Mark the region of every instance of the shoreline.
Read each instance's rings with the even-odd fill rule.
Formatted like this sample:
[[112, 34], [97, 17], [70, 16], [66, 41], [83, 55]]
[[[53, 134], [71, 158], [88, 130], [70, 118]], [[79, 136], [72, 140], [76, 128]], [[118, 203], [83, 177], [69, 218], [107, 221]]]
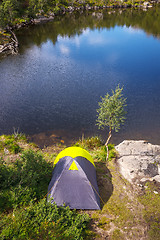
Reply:
[[93, 11], [103, 10], [108, 9], [123, 9], [121, 10], [130, 9], [139, 9], [145, 11], [146, 11], [150, 8], [155, 7], [153, 6], [158, 6], [159, 2], [160, 1], [154, 0], [152, 1], [146, 1], [138, 3], [123, 2], [119, 3], [113, 3], [111, 2], [107, 5], [88, 5], [90, 4], [75, 6], [67, 6], [69, 7], [64, 6], [60, 6], [58, 11], [54, 12], [50, 12], [47, 14], [43, 14], [37, 13], [36, 18], [32, 18], [28, 20], [30, 21], [25, 20], [21, 22], [11, 26], [7, 26], [2, 29], [1, 27], [0, 30], [0, 55], [4, 55], [5, 56], [17, 54], [19, 45], [18, 41], [13, 31], [18, 29], [27, 27], [32, 25], [36, 25], [51, 21], [52, 21], [58, 16], [62, 16], [68, 13], [71, 14], [74, 12]]

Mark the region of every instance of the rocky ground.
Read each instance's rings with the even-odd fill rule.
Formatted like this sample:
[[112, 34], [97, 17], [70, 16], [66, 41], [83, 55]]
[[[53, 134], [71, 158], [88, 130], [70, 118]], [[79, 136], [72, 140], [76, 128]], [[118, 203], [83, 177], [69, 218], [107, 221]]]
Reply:
[[119, 239], [130, 240], [145, 240], [152, 239], [156, 240], [160, 239], [160, 195], [159, 172], [159, 168], [160, 146], [153, 145], [145, 141], [123, 141], [122, 143], [115, 147], [117, 151], [117, 158], [107, 163], [108, 164], [96, 162], [98, 182], [101, 198], [102, 210], [94, 213], [91, 212], [92, 222], [91, 226], [96, 235], [95, 235], [94, 239], [102, 239], [115, 240]]

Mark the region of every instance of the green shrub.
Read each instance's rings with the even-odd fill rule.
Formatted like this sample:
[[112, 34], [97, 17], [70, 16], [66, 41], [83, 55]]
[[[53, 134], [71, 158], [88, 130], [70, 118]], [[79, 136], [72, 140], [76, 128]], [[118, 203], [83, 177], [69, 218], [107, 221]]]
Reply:
[[36, 198], [39, 199], [41, 198], [44, 193], [45, 195], [48, 185], [49, 181], [50, 181], [53, 168], [50, 163], [46, 162], [41, 153], [37, 153], [32, 150], [26, 150], [28, 151], [24, 151], [21, 157], [21, 160], [19, 161], [18, 162], [20, 169], [20, 182], [23, 187], [29, 187], [32, 192], [35, 193]]
[[95, 159], [98, 161], [100, 161], [105, 162], [106, 160], [106, 155], [107, 155], [106, 151], [106, 147], [104, 146], [99, 147], [101, 148], [96, 149], [95, 153], [94, 158]]
[[101, 141], [100, 137], [96, 136], [88, 138], [81, 140], [79, 140], [75, 145], [75, 146], [79, 146], [83, 148], [89, 149], [93, 149], [97, 147], [99, 147], [103, 145], [102, 140]]
[[18, 144], [18, 141], [23, 139], [24, 141], [25, 137], [24, 136], [18, 135], [17, 136], [11, 135], [2, 135], [0, 138], [0, 151], [8, 150], [11, 153], [16, 154], [20, 152], [21, 152], [22, 149], [21, 148]]
[[20, 152], [21, 152], [21, 148], [18, 144], [14, 143], [12, 144], [8, 147], [8, 148], [10, 152], [16, 154]]
[[4, 160], [1, 157], [0, 159], [0, 187], [1, 191], [3, 189], [9, 188], [15, 180], [17, 172], [13, 165], [15, 164], [6, 164]]
[[115, 149], [111, 149], [110, 151], [109, 149], [109, 154], [108, 161], [112, 161], [111, 160], [116, 158], [117, 154], [116, 150]]
[[40, 202], [36, 204], [30, 203], [29, 207], [25, 209], [15, 210], [12, 215], [7, 216], [9, 217], [3, 218], [0, 222], [0, 227], [1, 231], [0, 235], [0, 239], [4, 240], [11, 239], [21, 240], [26, 239], [56, 239], [54, 240], [69, 239], [80, 240], [85, 239], [85, 232], [88, 223], [90, 219], [86, 213], [82, 215], [77, 213], [76, 210], [70, 210], [69, 207], [61, 206], [63, 207], [57, 207], [57, 205], [49, 203], [44, 199], [40, 201]]
[[[105, 145], [102, 146], [98, 149], [96, 149], [96, 154], [94, 156], [95, 159], [99, 161], [106, 162], [107, 150]], [[116, 154], [117, 154], [113, 144], [108, 144], [109, 153], [108, 160], [109, 161], [110, 161], [114, 158], [116, 158]]]
[[[49, 182], [50, 181], [53, 168], [51, 164], [45, 161], [44, 157], [39, 153], [37, 153], [32, 150], [27, 150], [22, 153], [21, 158], [12, 163], [6, 164], [1, 158], [0, 165], [0, 185], [1, 189], [0, 193], [2, 199], [5, 199], [5, 203], [4, 205], [4, 200], [0, 201], [0, 208], [3, 212], [5, 206], [5, 208], [15, 207], [21, 205], [25, 205], [29, 203], [31, 199], [39, 199], [46, 194]], [[5, 194], [7, 190], [7, 195]]]
[[[108, 149], [109, 151], [113, 149], [114, 149], [114, 144], [108, 144]], [[106, 150], [106, 152], [107, 152], [107, 151]]]
[[2, 212], [6, 210], [11, 209], [13, 206], [11, 199], [11, 195], [10, 191], [6, 190], [1, 190], [0, 193], [0, 212]]

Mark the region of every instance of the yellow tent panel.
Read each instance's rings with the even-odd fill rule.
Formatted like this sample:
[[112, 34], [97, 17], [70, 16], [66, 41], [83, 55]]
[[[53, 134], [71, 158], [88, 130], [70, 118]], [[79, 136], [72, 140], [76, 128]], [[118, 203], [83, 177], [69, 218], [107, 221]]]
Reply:
[[75, 162], [76, 161], [73, 161], [69, 169], [70, 170], [78, 170], [78, 168]]
[[94, 162], [91, 156], [86, 150], [79, 147], [69, 147], [65, 149], [59, 153], [54, 162], [54, 164], [57, 164], [60, 159], [64, 157], [69, 156], [73, 158], [78, 157], [83, 157], [85, 158], [93, 164], [93, 166], [95, 166]]

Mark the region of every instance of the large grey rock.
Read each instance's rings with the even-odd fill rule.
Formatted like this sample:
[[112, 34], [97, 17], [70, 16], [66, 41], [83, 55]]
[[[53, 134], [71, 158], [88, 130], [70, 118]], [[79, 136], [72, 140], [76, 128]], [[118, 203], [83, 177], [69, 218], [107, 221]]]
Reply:
[[131, 182], [144, 181], [144, 179], [149, 180], [154, 180], [158, 182], [160, 182], [160, 146], [158, 145], [153, 145], [145, 141], [141, 140], [141, 141], [126, 140], [121, 143], [115, 147], [119, 154], [118, 163], [120, 171], [120, 172], [127, 180]]

